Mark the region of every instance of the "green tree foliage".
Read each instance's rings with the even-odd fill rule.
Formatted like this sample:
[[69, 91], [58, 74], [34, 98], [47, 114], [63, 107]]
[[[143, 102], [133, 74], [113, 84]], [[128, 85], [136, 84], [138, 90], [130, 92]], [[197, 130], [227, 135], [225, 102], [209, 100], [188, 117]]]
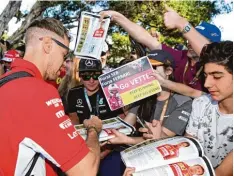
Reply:
[[129, 45], [130, 44], [129, 41], [128, 37], [124, 35], [118, 35], [120, 34], [115, 32], [113, 33], [112, 34], [112, 39], [115, 44], [115, 45], [112, 46], [113, 53], [114, 51], [116, 55], [117, 56], [122, 57], [126, 57], [126, 52], [124, 52], [130, 50]]
[[[47, 8], [44, 13], [44, 17], [51, 17], [55, 18], [59, 20], [69, 29], [79, 26], [77, 22], [81, 11], [91, 11], [91, 8], [90, 4], [88, 4], [82, 1], [51, 1], [54, 3], [53, 7]], [[50, 1], [46, 1], [43, 3], [50, 3]], [[75, 23], [77, 24], [74, 24]]]
[[117, 62], [118, 64], [122, 58], [128, 58], [129, 56], [129, 52], [131, 48], [130, 49], [130, 44], [128, 36], [124, 35], [119, 35], [119, 33], [115, 32], [113, 32], [112, 35], [112, 39], [114, 44], [112, 45], [111, 50], [111, 58], [108, 62], [108, 64], [112, 64], [110, 65], [115, 66]]

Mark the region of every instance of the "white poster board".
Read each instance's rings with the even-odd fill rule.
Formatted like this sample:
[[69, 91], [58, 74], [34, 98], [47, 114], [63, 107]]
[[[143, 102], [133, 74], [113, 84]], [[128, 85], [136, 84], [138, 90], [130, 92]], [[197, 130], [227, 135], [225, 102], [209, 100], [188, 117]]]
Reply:
[[74, 54], [81, 57], [87, 58], [100, 59], [101, 54], [104, 43], [106, 38], [107, 32], [110, 22], [110, 18], [104, 18], [101, 22], [100, 19], [100, 15], [95, 14], [87, 12], [82, 12], [80, 20], [79, 29], [77, 38], [77, 42], [75, 48]]

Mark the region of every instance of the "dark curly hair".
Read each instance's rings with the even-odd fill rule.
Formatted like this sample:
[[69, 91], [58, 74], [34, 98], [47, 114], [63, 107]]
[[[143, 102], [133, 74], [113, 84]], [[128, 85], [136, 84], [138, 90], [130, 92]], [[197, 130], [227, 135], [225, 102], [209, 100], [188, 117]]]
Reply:
[[223, 41], [218, 43], [216, 42], [212, 43], [204, 46], [201, 52], [200, 58], [202, 65], [204, 65], [208, 63], [216, 63], [216, 64], [224, 66], [227, 71], [231, 74], [233, 74], [233, 42], [231, 41]]

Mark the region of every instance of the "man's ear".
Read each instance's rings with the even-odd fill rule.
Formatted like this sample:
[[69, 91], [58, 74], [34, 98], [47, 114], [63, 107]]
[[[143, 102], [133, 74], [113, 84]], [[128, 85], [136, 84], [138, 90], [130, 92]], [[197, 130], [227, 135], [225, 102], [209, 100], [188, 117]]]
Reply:
[[43, 49], [46, 54], [49, 54], [51, 52], [52, 48], [52, 42], [51, 38], [47, 37], [43, 37], [42, 42]]
[[165, 73], [167, 76], [171, 75], [173, 71], [173, 68], [171, 67], [167, 67]]

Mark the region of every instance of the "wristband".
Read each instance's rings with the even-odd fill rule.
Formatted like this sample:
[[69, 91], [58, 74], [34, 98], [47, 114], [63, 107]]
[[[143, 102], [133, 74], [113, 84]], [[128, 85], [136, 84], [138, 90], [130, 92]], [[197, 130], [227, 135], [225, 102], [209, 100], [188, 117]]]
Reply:
[[190, 31], [192, 27], [190, 23], [189, 23], [183, 28], [182, 33], [184, 34]]
[[87, 128], [87, 132], [92, 129], [94, 129], [94, 130], [97, 134], [98, 137], [99, 135], [99, 133], [96, 127], [94, 126], [90, 126]]

